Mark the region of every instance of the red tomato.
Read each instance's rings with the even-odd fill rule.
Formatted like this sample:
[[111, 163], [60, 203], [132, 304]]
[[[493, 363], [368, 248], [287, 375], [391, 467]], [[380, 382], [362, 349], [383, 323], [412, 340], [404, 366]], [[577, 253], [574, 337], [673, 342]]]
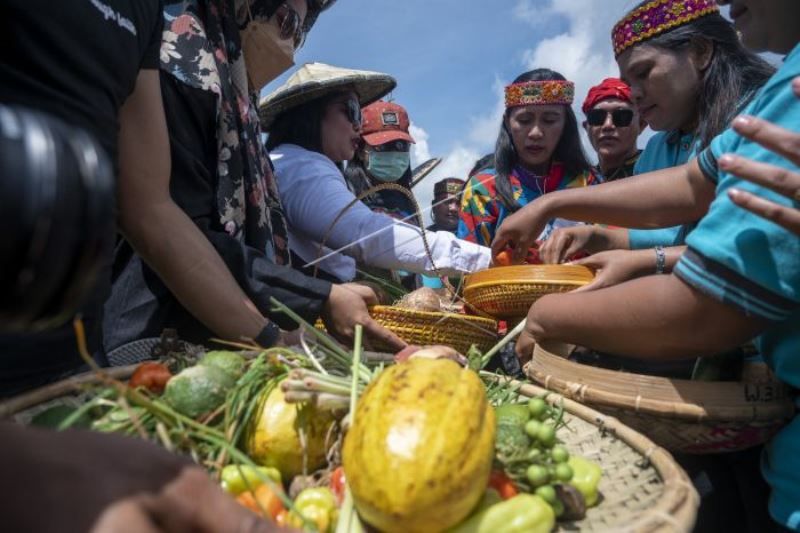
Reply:
[[171, 372], [165, 365], [154, 362], [142, 362], [136, 369], [129, 381], [129, 386], [133, 388], [142, 387], [146, 388], [153, 392], [158, 394], [162, 393], [167, 383], [172, 376]]
[[341, 505], [345, 496], [346, 480], [343, 468], [340, 466], [333, 471], [330, 478], [330, 488], [336, 497], [338, 504]]
[[490, 488], [495, 489], [504, 500], [512, 498], [518, 494], [518, 491], [512, 480], [503, 472], [499, 470], [493, 470], [490, 475], [488, 486]]

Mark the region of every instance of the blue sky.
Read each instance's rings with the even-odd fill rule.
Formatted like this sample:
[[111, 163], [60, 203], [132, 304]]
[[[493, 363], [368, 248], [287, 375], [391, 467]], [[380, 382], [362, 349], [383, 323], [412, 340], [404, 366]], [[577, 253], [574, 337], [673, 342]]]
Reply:
[[[321, 16], [295, 60], [298, 65], [314, 60], [342, 67], [381, 71], [393, 75], [399, 82], [392, 98], [408, 110], [412, 123], [412, 133], [419, 142], [411, 154], [415, 165], [428, 157], [443, 157], [445, 162], [414, 190], [423, 208], [430, 203], [433, 182], [449, 174], [463, 177], [476, 159], [492, 149], [499, 127], [502, 110], [502, 86], [520, 74], [535, 67], [547, 67], [561, 72], [576, 83], [576, 110], [589, 87], [604, 78], [618, 73], [610, 45], [610, 30], [614, 23], [636, 4], [637, 0], [341, 0]], [[295, 69], [291, 70], [265, 88], [263, 94], [267, 94], [279, 86]], [[650, 135], [646, 134], [639, 140], [642, 145]]]

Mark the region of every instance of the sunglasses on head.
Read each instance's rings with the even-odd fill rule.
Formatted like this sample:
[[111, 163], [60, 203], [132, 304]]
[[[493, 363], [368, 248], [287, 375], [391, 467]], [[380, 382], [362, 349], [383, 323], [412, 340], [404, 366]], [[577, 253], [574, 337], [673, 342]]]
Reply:
[[587, 114], [587, 123], [592, 126], [602, 126], [606, 121], [609, 114], [612, 116], [612, 122], [615, 127], [626, 127], [631, 125], [634, 115], [633, 109], [618, 109], [611, 111], [600, 109], [592, 109]]

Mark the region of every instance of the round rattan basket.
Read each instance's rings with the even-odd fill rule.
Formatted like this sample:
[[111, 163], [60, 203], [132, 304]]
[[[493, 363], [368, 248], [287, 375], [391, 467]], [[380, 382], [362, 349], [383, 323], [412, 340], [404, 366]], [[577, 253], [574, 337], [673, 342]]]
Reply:
[[[618, 420], [557, 394], [550, 393], [544, 398], [552, 404], [563, 406], [566, 427], [558, 433], [569, 450], [599, 464], [604, 471], [599, 487], [601, 498], [598, 505], [588, 510], [584, 519], [572, 522], [559, 522], [555, 531], [599, 532], [604, 531], [646, 533], [667, 532], [689, 532], [693, 527], [699, 503], [699, 497], [686, 475], [668, 452]], [[26, 424], [38, 413], [54, 405], [78, 406], [88, 399], [87, 387], [99, 383], [101, 379], [95, 372], [69, 378], [0, 403], [0, 418]], [[523, 397], [541, 396], [549, 391], [529, 383], [515, 383]], [[106, 374], [123, 381], [131, 376], [137, 365], [105, 369]]]
[[[608, 532], [632, 532], [641, 533], [664, 532], [687, 532], [693, 529], [699, 503], [699, 496], [685, 473], [668, 452], [643, 435], [626, 426], [618, 420], [557, 394], [550, 394], [545, 398], [549, 403], [563, 405], [568, 429], [560, 430], [559, 435], [571, 453], [578, 454], [599, 464], [603, 470], [600, 486], [601, 502], [589, 510], [583, 520], [572, 522], [559, 522], [555, 531]], [[522, 384], [519, 393], [528, 397], [544, 394], [546, 390], [531, 384]]]
[[498, 319], [511, 320], [525, 318], [531, 305], [542, 296], [553, 293], [567, 292], [591, 282], [595, 274], [589, 269], [578, 265], [519, 265], [521, 266], [495, 267], [465, 276], [464, 300], [479, 310]]
[[573, 362], [566, 359], [571, 350], [571, 346], [553, 343], [535, 347], [532, 361], [525, 368], [526, 374], [534, 381], [551, 390], [619, 419], [623, 423], [641, 432], [658, 444], [673, 452], [700, 454], [736, 451], [752, 447], [767, 441], [793, 416], [794, 408], [787, 387], [777, 380], [763, 363], [745, 363], [742, 382], [713, 382], [672, 379], [603, 369]]
[[[370, 308], [370, 314], [379, 323], [410, 344], [427, 345], [448, 345], [465, 355], [473, 344], [482, 351], [488, 351], [497, 341], [497, 324], [494, 320], [462, 314], [420, 311], [392, 306], [375, 306]], [[373, 347], [379, 351], [383, 350], [390, 351], [388, 347], [378, 345]]]

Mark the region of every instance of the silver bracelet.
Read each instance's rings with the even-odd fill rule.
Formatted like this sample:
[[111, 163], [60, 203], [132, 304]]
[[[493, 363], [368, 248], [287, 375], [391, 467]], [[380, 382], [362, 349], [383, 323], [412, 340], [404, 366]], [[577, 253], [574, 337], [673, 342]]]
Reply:
[[665, 274], [666, 256], [664, 250], [662, 246], [655, 246], [656, 261], [655, 274]]

